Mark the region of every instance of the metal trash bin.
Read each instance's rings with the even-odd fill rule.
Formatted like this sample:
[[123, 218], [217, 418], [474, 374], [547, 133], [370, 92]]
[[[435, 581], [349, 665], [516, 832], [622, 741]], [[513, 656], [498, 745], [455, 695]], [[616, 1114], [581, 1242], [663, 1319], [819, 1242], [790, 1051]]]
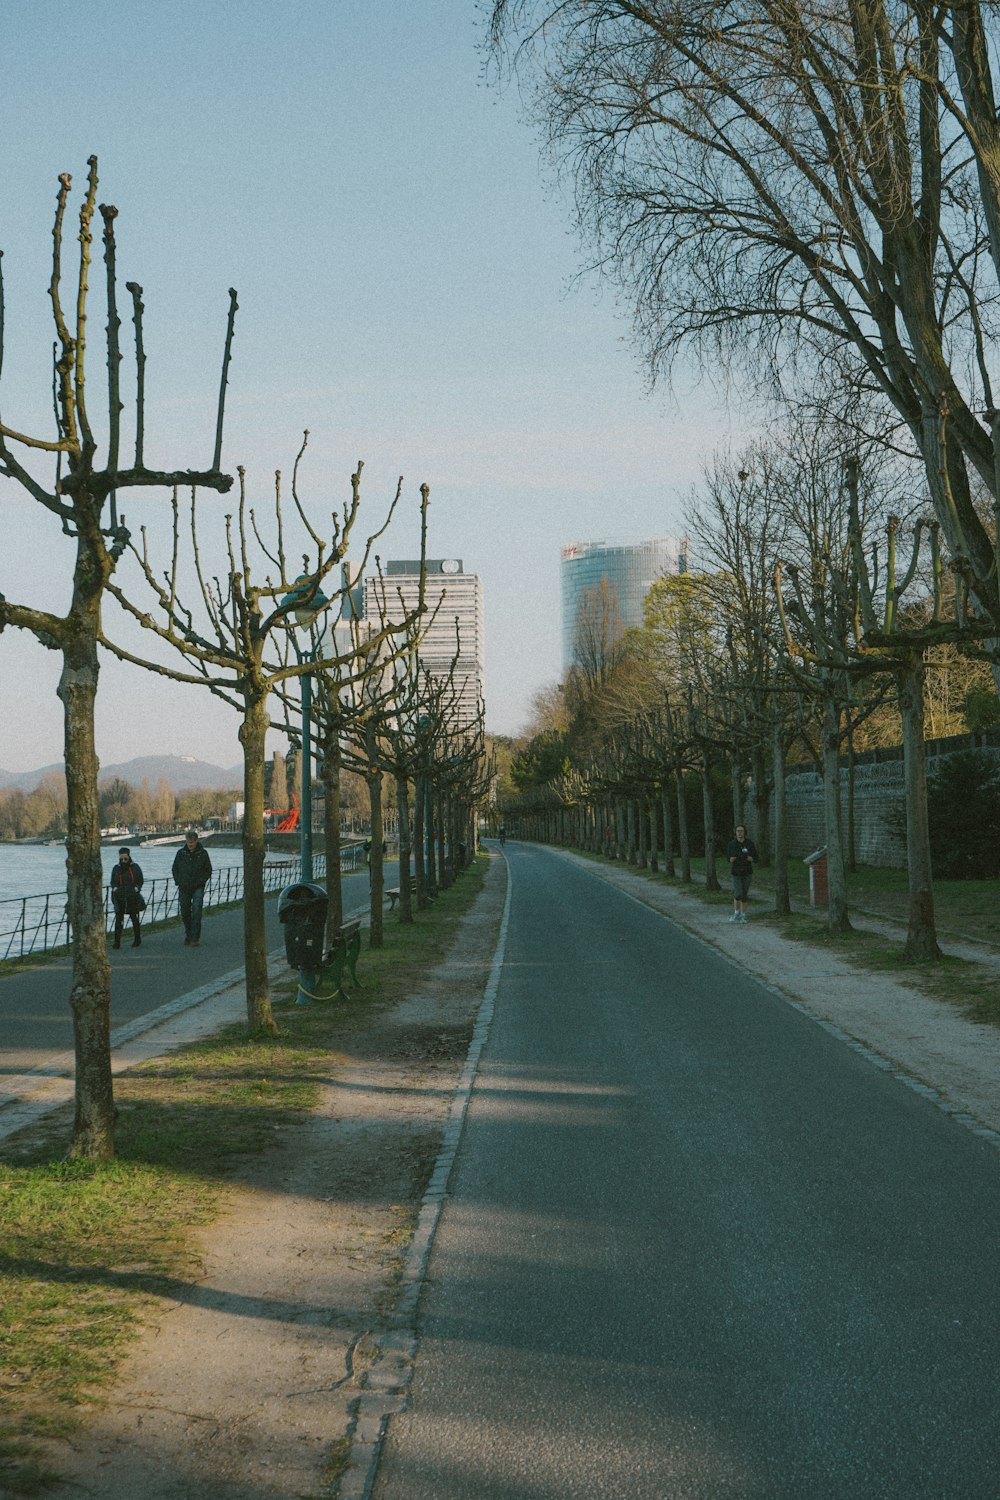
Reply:
[[328, 893], [324, 887], [315, 883], [301, 882], [283, 889], [279, 898], [278, 917], [284, 928], [286, 956], [291, 967], [312, 972], [319, 970], [323, 958], [328, 907]]

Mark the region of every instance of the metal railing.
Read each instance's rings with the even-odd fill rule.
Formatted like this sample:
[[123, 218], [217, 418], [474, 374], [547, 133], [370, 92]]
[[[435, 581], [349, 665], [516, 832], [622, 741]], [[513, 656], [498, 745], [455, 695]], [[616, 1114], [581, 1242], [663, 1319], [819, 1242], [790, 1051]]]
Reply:
[[[67, 945], [71, 938], [65, 894], [61, 892], [0, 900], [0, 962]], [[242, 902], [244, 893], [244, 874], [241, 864], [215, 869], [205, 891], [204, 910]], [[157, 877], [146, 882], [141, 891], [147, 903], [142, 920], [146, 923], [168, 920], [177, 915], [177, 889], [171, 877]], [[286, 860], [273, 860], [264, 863], [264, 893], [275, 892], [298, 880], [299, 860], [293, 857]], [[344, 848], [341, 855], [341, 874], [350, 874], [365, 865], [362, 845]], [[108, 888], [104, 894], [104, 916], [106, 933], [114, 929], [115, 913]], [[322, 854], [314, 857], [314, 878], [318, 881], [325, 879], [326, 859]]]

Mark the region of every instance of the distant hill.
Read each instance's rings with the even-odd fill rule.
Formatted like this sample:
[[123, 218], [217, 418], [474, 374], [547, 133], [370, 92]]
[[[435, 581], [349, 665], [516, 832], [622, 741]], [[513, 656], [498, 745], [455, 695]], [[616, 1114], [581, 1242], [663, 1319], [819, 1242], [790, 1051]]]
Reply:
[[[225, 769], [190, 756], [142, 756], [123, 763], [102, 764], [100, 774], [101, 784], [116, 777], [139, 788], [145, 778], [153, 790], [162, 777], [175, 792], [197, 787], [215, 790], [226, 790], [242, 787], [243, 765]], [[28, 772], [13, 773], [0, 769], [0, 788], [16, 787], [29, 792], [50, 772], [64, 770], [61, 762]]]

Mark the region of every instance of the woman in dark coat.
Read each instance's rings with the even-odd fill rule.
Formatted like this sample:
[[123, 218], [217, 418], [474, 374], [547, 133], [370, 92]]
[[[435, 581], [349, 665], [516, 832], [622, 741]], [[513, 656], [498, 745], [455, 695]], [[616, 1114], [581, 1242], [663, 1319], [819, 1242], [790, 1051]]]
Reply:
[[130, 917], [134, 933], [133, 948], [141, 945], [140, 926], [140, 913], [145, 904], [139, 894], [143, 883], [143, 874], [140, 867], [132, 860], [130, 851], [126, 846], [119, 850], [118, 864], [112, 869], [110, 883], [111, 894], [115, 912], [113, 948], [120, 948], [125, 915]]

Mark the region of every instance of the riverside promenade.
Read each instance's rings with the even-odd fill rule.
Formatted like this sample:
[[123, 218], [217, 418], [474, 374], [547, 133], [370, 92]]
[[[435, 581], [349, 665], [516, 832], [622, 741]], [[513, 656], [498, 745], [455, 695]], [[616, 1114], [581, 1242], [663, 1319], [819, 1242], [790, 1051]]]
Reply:
[[[141, 946], [133, 948], [128, 927], [120, 950], [110, 952], [112, 971], [111, 1013], [113, 1068], [117, 1072], [239, 1018], [245, 1013], [242, 907], [205, 911], [199, 947], [185, 947], [180, 922], [143, 930]], [[73, 1032], [70, 1005], [71, 961], [67, 954], [0, 978], [0, 1140], [72, 1096]], [[289, 973], [275, 896], [266, 901], [267, 944], [271, 974]], [[345, 916], [364, 915], [368, 907], [368, 876], [366, 870], [343, 878]], [[394, 884], [395, 866], [386, 864], [387, 885]]]

